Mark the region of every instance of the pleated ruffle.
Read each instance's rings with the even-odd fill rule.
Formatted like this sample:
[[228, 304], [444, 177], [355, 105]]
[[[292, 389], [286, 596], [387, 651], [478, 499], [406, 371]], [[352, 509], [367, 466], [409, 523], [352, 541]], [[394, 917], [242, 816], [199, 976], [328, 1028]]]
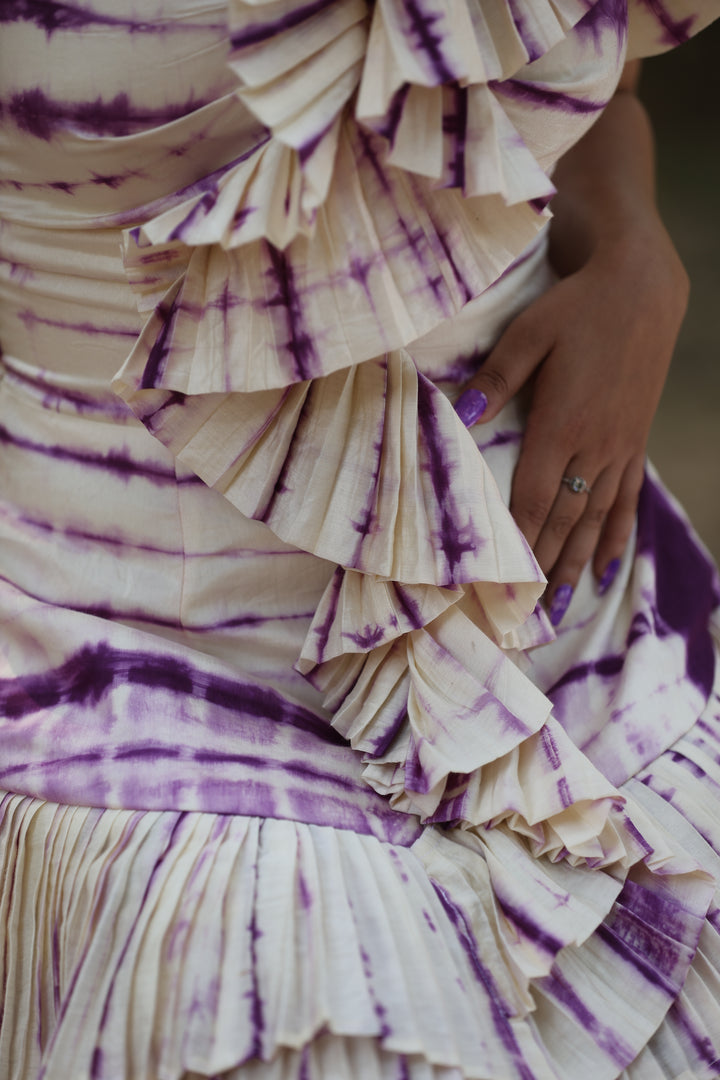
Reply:
[[[1, 925], [16, 947], [0, 950], [4, 1011], [0, 1028], [0, 1065], [7, 1080], [118, 1080], [175, 1080], [218, 1075], [352, 1080], [358, 1077], [571, 1079], [580, 1070], [593, 1080], [695, 1077], [699, 1080], [716, 1076], [720, 927], [710, 874], [694, 872], [699, 857], [709, 872], [720, 870], [717, 854], [682, 815], [644, 782], [634, 781], [623, 790], [653, 845], [628, 875], [537, 859], [512, 829], [468, 830], [428, 828], [410, 849], [345, 831], [285, 821], [194, 813], [113, 811], [66, 807], [8, 794], [0, 802]], [[715, 779], [709, 784], [686, 770], [675, 790], [700, 801], [699, 784], [709, 813], [720, 818]], [[720, 760], [717, 720], [710, 740]], [[681, 751], [666, 754], [671, 771]]]

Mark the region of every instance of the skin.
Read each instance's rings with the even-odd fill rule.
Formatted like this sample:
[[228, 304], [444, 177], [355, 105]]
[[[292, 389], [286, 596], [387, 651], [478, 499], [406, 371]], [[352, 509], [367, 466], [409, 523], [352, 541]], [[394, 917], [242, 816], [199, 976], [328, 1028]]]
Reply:
[[[528, 383], [530, 400], [526, 431], [513, 481], [510, 509], [549, 580], [547, 603], [562, 584], [574, 587], [590, 559], [598, 582], [611, 561], [622, 556], [634, 524], [650, 426], [659, 401], [688, 300], [688, 278], [659, 216], [655, 202], [653, 138], [649, 119], [635, 92], [639, 74], [639, 62], [626, 65], [616, 94], [596, 124], [560, 162], [553, 179], [558, 190], [550, 236], [550, 258], [561, 280], [510, 324], [483, 365], [466, 385], [485, 392], [489, 404], [479, 423], [490, 421], [519, 389]], [[593, 491], [577, 495], [561, 482], [563, 476], [582, 475]]]

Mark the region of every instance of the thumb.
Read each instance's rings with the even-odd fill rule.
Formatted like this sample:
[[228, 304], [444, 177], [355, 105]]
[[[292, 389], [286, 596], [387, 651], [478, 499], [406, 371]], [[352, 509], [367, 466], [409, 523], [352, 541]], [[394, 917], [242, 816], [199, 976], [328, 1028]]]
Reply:
[[467, 428], [479, 422], [485, 423], [493, 419], [526, 382], [550, 351], [552, 340], [548, 324], [532, 317], [528, 311], [515, 319], [504, 332], [481, 367], [466, 385], [455, 404], [455, 410]]

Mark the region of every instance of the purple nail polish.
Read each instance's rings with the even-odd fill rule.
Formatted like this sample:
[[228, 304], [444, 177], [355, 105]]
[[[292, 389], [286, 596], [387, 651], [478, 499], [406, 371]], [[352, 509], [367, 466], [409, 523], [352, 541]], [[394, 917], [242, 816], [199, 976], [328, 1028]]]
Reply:
[[613, 583], [620, 565], [620, 559], [616, 557], [611, 560], [604, 571], [598, 584], [598, 593], [601, 597], [606, 593]]
[[482, 416], [486, 409], [488, 404], [488, 400], [485, 393], [475, 388], [468, 388], [460, 396], [455, 405], [455, 410], [463, 423], [466, 427], [470, 427]]
[[568, 608], [574, 591], [572, 586], [568, 584], [562, 584], [556, 590], [553, 596], [549, 611], [549, 618], [553, 627], [557, 627], [562, 620]]

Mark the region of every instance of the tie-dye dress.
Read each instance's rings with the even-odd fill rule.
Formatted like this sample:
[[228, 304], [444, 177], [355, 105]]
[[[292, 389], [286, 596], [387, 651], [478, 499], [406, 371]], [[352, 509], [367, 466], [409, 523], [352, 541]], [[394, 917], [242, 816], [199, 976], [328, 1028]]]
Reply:
[[713, 568], [677, 507], [651, 474], [642, 490], [636, 531], [614, 584], [601, 598], [588, 571], [556, 636], [538, 604], [545, 580], [505, 506], [524, 419], [517, 402], [470, 434], [452, 409], [453, 397], [508, 321], [551, 284], [546, 241], [554, 161], [591, 126], [612, 94], [625, 58], [662, 51], [702, 28], [720, 8], [710, 0], [581, 0], [0, 0], [1, 312], [0, 461], [0, 1076], [4, 1080], [506, 1080], [699, 1080], [720, 1076], [720, 708], [712, 627], [720, 596]]

